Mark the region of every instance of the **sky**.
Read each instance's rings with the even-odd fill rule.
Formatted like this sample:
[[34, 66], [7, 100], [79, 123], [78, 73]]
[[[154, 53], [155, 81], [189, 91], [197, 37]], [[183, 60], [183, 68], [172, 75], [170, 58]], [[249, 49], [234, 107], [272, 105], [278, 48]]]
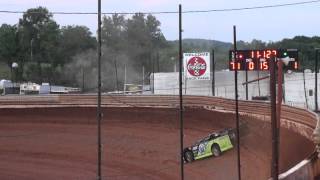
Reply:
[[[194, 13], [186, 14], [182, 14], [183, 38], [192, 38], [211, 39], [228, 42], [233, 42], [233, 25], [237, 26], [237, 40], [251, 41], [253, 39], [257, 39], [265, 41], [279, 41], [285, 38], [291, 38], [298, 35], [313, 36], [320, 36], [320, 1], [315, 3], [291, 6], [250, 10], [226, 12]], [[309, 0], [269, 0], [267, 1], [257, 0], [164, 0], [102, 0], [102, 12], [147, 12], [178, 11], [178, 5], [182, 4], [182, 11], [220, 9], [239, 8], [300, 2]], [[97, 12], [97, 0], [4, 0], [0, 0], [0, 10], [25, 11], [30, 8], [41, 6], [48, 8], [52, 12], [58, 11], [71, 12]], [[97, 27], [97, 15], [54, 15], [54, 20], [62, 26], [67, 25], [86, 25], [95, 34]], [[168, 40], [178, 40], [178, 14], [161, 14], [155, 16], [161, 23], [161, 29], [163, 33]], [[23, 14], [12, 14], [0, 13], [0, 24], [6, 23], [9, 24], [16, 24]]]

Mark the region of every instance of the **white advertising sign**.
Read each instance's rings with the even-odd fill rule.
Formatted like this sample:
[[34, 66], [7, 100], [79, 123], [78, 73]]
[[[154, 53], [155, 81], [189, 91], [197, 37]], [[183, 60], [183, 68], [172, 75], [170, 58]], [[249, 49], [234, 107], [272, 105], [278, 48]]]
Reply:
[[183, 56], [184, 62], [184, 66], [185, 78], [188, 80], [210, 80], [210, 53], [208, 52], [203, 52], [199, 53], [184, 53]]

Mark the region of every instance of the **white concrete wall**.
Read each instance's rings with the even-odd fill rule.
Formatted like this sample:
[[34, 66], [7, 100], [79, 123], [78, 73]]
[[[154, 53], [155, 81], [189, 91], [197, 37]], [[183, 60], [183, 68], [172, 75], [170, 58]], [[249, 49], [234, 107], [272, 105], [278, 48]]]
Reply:
[[[179, 76], [178, 72], [174, 73], [155, 73], [154, 94], [170, 94], [177, 95], [179, 92], [179, 86], [178, 81]], [[234, 81], [234, 72], [221, 71], [215, 73], [215, 90], [216, 96], [230, 98], [234, 98], [234, 88], [235, 90]], [[205, 95], [212, 96], [212, 80], [183, 80], [183, 94], [192, 95]], [[252, 96], [259, 96], [259, 86], [260, 88], [260, 95], [264, 96], [269, 94], [269, 80], [265, 79], [258, 82], [250, 83], [248, 86], [248, 95], [250, 100]], [[240, 99], [245, 99], [245, 85], [241, 84], [245, 82], [245, 72], [238, 72], [238, 90]], [[248, 72], [248, 81], [258, 78], [258, 72]], [[259, 77], [263, 77], [268, 74], [264, 72], [260, 72]], [[151, 77], [151, 86], [153, 83]]]
[[[292, 73], [290, 74], [285, 74], [284, 81], [284, 85], [285, 103], [289, 105], [308, 108], [312, 110], [314, 109], [314, 95], [315, 97], [314, 88], [314, 73], [305, 73], [306, 98], [305, 96], [304, 83], [303, 73]], [[179, 91], [178, 76], [178, 71], [173, 73], [155, 73], [154, 94], [165, 94], [178, 95]], [[235, 88], [234, 83], [234, 72], [226, 71], [220, 71], [215, 73], [215, 79], [216, 83], [215, 90], [215, 95], [219, 97], [223, 97], [227, 98], [234, 99], [235, 95], [234, 92]], [[183, 81], [183, 94], [192, 95], [203, 95], [212, 96], [212, 81], [204, 80], [199, 81], [193, 80]], [[248, 99], [251, 100], [253, 96], [267, 96], [270, 94], [269, 85], [269, 79], [270, 78], [250, 83], [248, 86]], [[238, 89], [239, 99], [244, 100], [246, 99], [245, 90], [245, 85], [241, 84], [245, 82], [245, 73], [246, 72], [242, 71], [238, 73]], [[248, 72], [248, 81], [267, 76], [268, 72], [263, 71], [257, 72], [258, 71]], [[313, 92], [309, 96], [309, 90]], [[318, 97], [320, 103], [320, 93]], [[320, 78], [318, 82], [318, 87], [319, 87]], [[151, 87], [153, 83], [151, 79]], [[318, 92], [320, 91], [320, 88], [318, 88]]]
[[[314, 73], [305, 73], [305, 88], [304, 86], [304, 82], [303, 73], [293, 73], [289, 74], [285, 74], [285, 80], [284, 84], [285, 94], [285, 98], [286, 104], [292, 105], [295, 106], [308, 108], [313, 110], [315, 107], [314, 100], [315, 102], [315, 95], [314, 91], [315, 85], [314, 87], [315, 81], [315, 77]], [[318, 102], [319, 100], [319, 82], [318, 80]], [[308, 91], [312, 91], [311, 95]]]

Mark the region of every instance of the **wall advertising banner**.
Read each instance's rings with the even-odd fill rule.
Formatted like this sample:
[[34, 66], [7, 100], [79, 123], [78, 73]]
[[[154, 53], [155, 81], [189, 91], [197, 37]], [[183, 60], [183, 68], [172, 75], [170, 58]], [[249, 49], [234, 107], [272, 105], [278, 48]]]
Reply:
[[184, 62], [184, 66], [185, 78], [188, 80], [210, 80], [210, 53], [208, 52], [203, 52], [199, 53], [184, 53], [183, 56]]

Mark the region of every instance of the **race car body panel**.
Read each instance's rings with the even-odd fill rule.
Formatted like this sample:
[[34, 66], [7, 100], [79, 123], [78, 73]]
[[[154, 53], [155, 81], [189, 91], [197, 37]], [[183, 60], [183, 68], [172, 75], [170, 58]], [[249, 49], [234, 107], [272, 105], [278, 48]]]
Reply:
[[218, 143], [221, 150], [221, 152], [223, 152], [232, 148], [233, 148], [233, 146], [229, 137], [229, 135], [226, 135], [222, 136], [214, 140], [215, 143], [216, 141], [217, 145]]
[[212, 152], [212, 145], [214, 144], [218, 144], [220, 148], [221, 152], [227, 151], [228, 150], [232, 148], [233, 148], [233, 146], [228, 135], [223, 135], [225, 136], [222, 136], [212, 140], [201, 142], [198, 146], [197, 151], [193, 151], [194, 155], [194, 159], [199, 159], [213, 155]]
[[195, 160], [201, 159], [213, 155], [213, 147], [217, 148], [219, 152], [224, 152], [228, 150], [233, 148], [233, 143], [232, 145], [231, 139], [235, 137], [234, 133], [231, 129], [227, 129], [217, 133], [213, 133], [197, 142], [189, 148], [185, 148], [184, 152], [189, 151], [193, 152], [192, 153], [194, 161]]

